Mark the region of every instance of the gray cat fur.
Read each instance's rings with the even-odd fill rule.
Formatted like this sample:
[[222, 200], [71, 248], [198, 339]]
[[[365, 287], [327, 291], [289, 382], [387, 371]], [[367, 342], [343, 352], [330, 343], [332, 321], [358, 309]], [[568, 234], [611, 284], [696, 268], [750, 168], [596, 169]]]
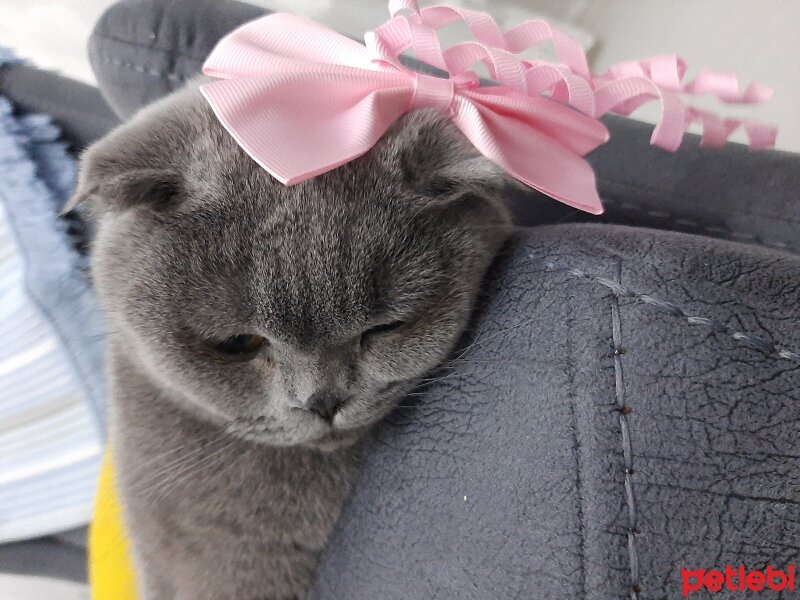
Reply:
[[[416, 111], [397, 123], [370, 153], [336, 170], [292, 187], [283, 186], [243, 153], [213, 115], [194, 84], [148, 108], [90, 148], [83, 157], [79, 186], [69, 208], [84, 202], [97, 217], [98, 235], [93, 250], [93, 276], [109, 319], [110, 431], [119, 489], [143, 600], [266, 599], [303, 597], [358, 466], [359, 441], [417, 381], [446, 358], [463, 333], [487, 267], [509, 234], [509, 217], [496, 192], [507, 180], [501, 171], [478, 154], [446, 118], [432, 111]], [[214, 352], [213, 344], [242, 333], [256, 333], [269, 339], [269, 349], [250, 361], [233, 361]], [[303, 408], [309, 396], [320, 390], [348, 398], [331, 425]], [[397, 321], [405, 326], [360, 338], [369, 327]]]

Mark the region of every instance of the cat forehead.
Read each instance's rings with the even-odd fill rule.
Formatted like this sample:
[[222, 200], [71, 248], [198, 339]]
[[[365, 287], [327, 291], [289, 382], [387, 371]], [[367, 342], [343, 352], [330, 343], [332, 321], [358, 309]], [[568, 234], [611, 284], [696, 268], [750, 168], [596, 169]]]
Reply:
[[[439, 215], [437, 193], [470, 192], [473, 181], [485, 173], [472, 162], [462, 163], [457, 144], [435, 135], [447, 133], [438, 114], [419, 111], [405, 118], [366, 156], [297, 185], [285, 187], [244, 153], [216, 120], [197, 93], [184, 92], [155, 107], [102, 142], [86, 160], [86, 186], [124, 169], [133, 174], [110, 191], [127, 191], [135, 176], [166, 173], [175, 184], [149, 187], [107, 214], [109, 221], [126, 225], [114, 229], [132, 254], [145, 260], [130, 271], [144, 289], [155, 280], [173, 305], [164, 311], [191, 313], [193, 306], [206, 305], [205, 320], [210, 322], [216, 309], [246, 316], [261, 309], [281, 323], [296, 322], [309, 331], [308, 324], [354, 322], [401, 298], [421, 298], [420, 290], [434, 288], [445, 264], [457, 270], [452, 260], [442, 257], [449, 249], [476, 241], [468, 228], [446, 222]], [[178, 189], [177, 200], [154, 205], [144, 199], [150, 191], [171, 193]]]
[[252, 319], [288, 339], [301, 340], [311, 335], [318, 337], [335, 336], [365, 324], [369, 319], [419, 293], [424, 270], [436, 269], [436, 236], [424, 221], [418, 222], [378, 202], [361, 204], [351, 199], [337, 199], [318, 185], [314, 196], [301, 192], [285, 195], [277, 202], [263, 202], [257, 197], [235, 197], [202, 204], [152, 229], [155, 256], [161, 257], [142, 278], [156, 277], [185, 312], [202, 304], [208, 309], [196, 316], [216, 319], [215, 312], [228, 312], [233, 320]]
[[[397, 268], [414, 268], [412, 263], [425, 262], [424, 258], [436, 241], [430, 224], [415, 221], [402, 212], [388, 210], [376, 202], [357, 202], [320, 195], [318, 199], [294, 198], [273, 206], [251, 202], [233, 203], [221, 214], [213, 211], [181, 227], [183, 233], [172, 241], [190, 258], [193, 253], [198, 266], [209, 266], [225, 276], [230, 272], [219, 263], [244, 266], [260, 290], [298, 292], [298, 301], [309, 302], [308, 291], [318, 295], [335, 294], [339, 297], [350, 295], [353, 303], [365, 288], [386, 286]], [[184, 244], [185, 238], [200, 242], [199, 247], [194, 243]]]

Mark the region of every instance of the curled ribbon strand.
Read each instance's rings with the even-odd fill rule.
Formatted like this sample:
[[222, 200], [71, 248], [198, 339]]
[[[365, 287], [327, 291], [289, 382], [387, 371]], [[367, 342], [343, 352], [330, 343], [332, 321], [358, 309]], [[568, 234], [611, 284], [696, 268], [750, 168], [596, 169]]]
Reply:
[[[703, 133], [702, 144], [706, 146], [722, 146], [736, 129], [744, 127], [752, 149], [774, 148], [777, 129], [773, 126], [741, 119], [720, 120], [712, 113], [686, 106], [679, 94], [694, 95], [712, 94], [726, 104], [757, 104], [771, 99], [772, 89], [753, 82], [742, 92], [736, 75], [704, 69], [692, 82], [681, 84], [686, 72], [686, 62], [676, 56], [660, 56], [641, 61], [630, 61], [613, 66], [603, 76], [591, 76], [584, 51], [575, 40], [542, 20], [527, 21], [503, 33], [491, 17], [482, 13], [445, 7], [419, 8], [416, 0], [392, 0], [389, 11], [394, 18], [376, 31], [378, 35], [390, 34], [395, 42], [394, 50], [401, 52], [414, 47], [413, 40], [400, 37], [398, 19], [413, 20], [436, 31], [460, 19], [466, 24], [476, 41], [455, 44], [440, 56], [429, 51], [424, 56], [451, 74], [463, 72], [478, 61], [485, 65], [493, 79], [523, 93], [536, 94], [549, 93], [551, 98], [567, 103], [584, 113], [597, 118], [610, 111], [627, 117], [643, 104], [655, 100], [661, 103], [661, 116], [650, 142], [669, 151], [677, 150], [688, 127], [695, 122], [701, 123]], [[540, 61], [533, 63], [512, 56], [546, 42], [551, 42], [561, 63], [557, 64]], [[400, 11], [409, 11], [412, 17], [396, 17]]]
[[[543, 20], [532, 20], [503, 31], [487, 13], [445, 6], [419, 8], [415, 0], [389, 0], [390, 20], [365, 36], [364, 46], [312, 21], [278, 12], [245, 24], [221, 40], [206, 61], [203, 72], [220, 80], [200, 87], [218, 118], [243, 149], [273, 176], [290, 186], [335, 168], [366, 153], [401, 115], [418, 108], [433, 108], [447, 115], [479, 151], [521, 182], [571, 206], [598, 215], [602, 210], [592, 169], [583, 157], [608, 139], [608, 132], [598, 118], [609, 112], [627, 115], [653, 99], [661, 104], [661, 114], [650, 143], [674, 152], [691, 123], [701, 124], [703, 146], [722, 146], [736, 129], [743, 128], [753, 149], [774, 147], [776, 127], [743, 119], [721, 119], [716, 114], [684, 104], [682, 96], [710, 94], [727, 104], [757, 104], [769, 99], [773, 91], [754, 82], [742, 90], [735, 75], [707, 70], [685, 84], [686, 63], [676, 56], [658, 56], [645, 60], [620, 63], [599, 76], [590, 73], [584, 51], [575, 40]], [[473, 39], [442, 49], [437, 32], [458, 20], [467, 26]], [[447, 72], [449, 78], [432, 77], [406, 68], [399, 56], [410, 49], [423, 62]], [[524, 60], [517, 55], [542, 43], [551, 43], [560, 62]], [[480, 87], [473, 65], [484, 64], [498, 85]]]
[[773, 94], [771, 89], [753, 82], [743, 92], [735, 75], [709, 70], [702, 71], [695, 80], [682, 84], [686, 71], [686, 64], [681, 58], [672, 55], [654, 57], [646, 60], [625, 62], [611, 67], [604, 75], [593, 78], [596, 102], [595, 118], [610, 111], [627, 116], [643, 104], [653, 99], [661, 100], [662, 114], [651, 139], [652, 144], [673, 152], [679, 147], [686, 129], [694, 122], [701, 123], [703, 134], [701, 145], [717, 147], [722, 146], [734, 131], [740, 127], [744, 128], [753, 149], [764, 149], [774, 147], [777, 130], [774, 126], [741, 119], [728, 119], [722, 120], [713, 113], [684, 105], [679, 94], [695, 95], [712, 94], [724, 103], [733, 104], [757, 104], [769, 100]]

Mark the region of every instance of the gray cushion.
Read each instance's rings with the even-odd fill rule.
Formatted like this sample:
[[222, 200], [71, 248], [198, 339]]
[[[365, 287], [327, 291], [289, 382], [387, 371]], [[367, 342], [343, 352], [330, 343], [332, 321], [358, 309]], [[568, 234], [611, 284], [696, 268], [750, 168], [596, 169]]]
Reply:
[[112, 5], [98, 20], [88, 44], [89, 57], [104, 96], [120, 116], [128, 117], [139, 108], [182, 86], [188, 79], [199, 73], [203, 62], [220, 38], [239, 25], [264, 14], [264, 10], [248, 4], [226, 0], [126, 0]]
[[82, 582], [87, 581], [87, 565], [85, 549], [55, 538], [46, 538], [0, 546], [0, 573], [36, 576]]
[[25, 64], [11, 64], [0, 67], [0, 95], [8, 98], [20, 112], [31, 113], [43, 113], [49, 115], [61, 128], [65, 138], [71, 144], [72, 150], [80, 151], [119, 123], [119, 118], [107, 105], [96, 88], [51, 72], [40, 70]]
[[424, 394], [390, 417], [367, 449], [360, 481], [324, 557], [313, 598], [383, 599], [428, 598], [602, 599], [638, 597], [680, 598], [680, 570], [744, 564], [749, 568], [782, 567], [799, 559], [800, 488], [797, 425], [800, 415], [800, 332], [796, 308], [800, 303], [800, 259], [787, 254], [690, 235], [614, 226], [569, 225], [528, 230], [496, 266], [471, 344]]
[[610, 117], [606, 120], [612, 131], [612, 140], [589, 157], [598, 174], [599, 188], [611, 220], [621, 223], [642, 224], [665, 229], [686, 231], [800, 253], [800, 157], [796, 154], [778, 151], [754, 152], [739, 144], [728, 144], [724, 149], [700, 148], [698, 136], [689, 135], [678, 152], [670, 153], [649, 145], [651, 127], [629, 119]]

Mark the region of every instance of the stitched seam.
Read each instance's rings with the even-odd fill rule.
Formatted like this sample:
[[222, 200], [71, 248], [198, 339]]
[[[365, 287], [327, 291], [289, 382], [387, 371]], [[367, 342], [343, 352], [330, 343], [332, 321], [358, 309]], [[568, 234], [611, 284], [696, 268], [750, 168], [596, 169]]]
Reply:
[[628, 287], [604, 277], [594, 275], [573, 267], [560, 266], [548, 261], [545, 266], [546, 272], [558, 272], [595, 282], [609, 289], [616, 298], [627, 298], [639, 303], [645, 304], [657, 310], [680, 318], [689, 325], [703, 326], [715, 332], [732, 338], [739, 343], [773, 358], [800, 362], [800, 352], [786, 348], [781, 345], [752, 334], [736, 330], [715, 319], [692, 315], [688, 313], [677, 304], [656, 298], [651, 295], [637, 292]]
[[99, 33], [94, 33], [92, 37], [102, 40], [109, 41], [129, 46], [138, 49], [143, 49], [165, 55], [178, 57], [184, 59], [196, 60], [201, 62], [205, 60], [207, 56], [197, 56], [177, 50], [172, 47], [149, 46], [136, 41], [132, 41], [114, 37], [107, 34]]
[[166, 73], [151, 68], [147, 68], [141, 65], [104, 57], [95, 62], [102, 64], [110, 64], [116, 66], [133, 70], [140, 73], [168, 80], [181, 82], [186, 81], [186, 77], [183, 76], [176, 73]]
[[[615, 409], [618, 415], [621, 437], [624, 470], [623, 475], [625, 499], [628, 511], [627, 543], [630, 573], [630, 600], [637, 600], [641, 591], [639, 577], [639, 567], [637, 547], [637, 513], [633, 481], [634, 469], [629, 417], [632, 411], [626, 403], [622, 357], [625, 352], [622, 341], [621, 315], [618, 296], [614, 294], [611, 298], [611, 314], [614, 374], [615, 382]], [[617, 263], [616, 283], [621, 285], [622, 260]]]
[[674, 214], [663, 211], [648, 210], [638, 205], [628, 202], [623, 202], [613, 199], [603, 198], [603, 203], [613, 205], [624, 211], [634, 212], [660, 219], [667, 219], [669, 224], [691, 227], [696, 230], [711, 234], [717, 237], [731, 239], [735, 241], [756, 242], [761, 245], [782, 250], [789, 250], [795, 252], [800, 252], [800, 248], [795, 247], [784, 241], [770, 240], [749, 233], [741, 232], [718, 226], [706, 226], [696, 221], [684, 218], [675, 218]]
[[[605, 184], [617, 185], [641, 193], [643, 192], [655, 197], [661, 197], [664, 193], [663, 189], [654, 188], [603, 177], [598, 179], [601, 187]], [[792, 223], [800, 223], [800, 221], [784, 215], [777, 215], [747, 212], [743, 211], [734, 211], [737, 215], [753, 217], [765, 217], [776, 220], [783, 221], [787, 220]], [[669, 193], [673, 197], [691, 202], [695, 202], [696, 198], [682, 194], [678, 194], [673, 191]]]

